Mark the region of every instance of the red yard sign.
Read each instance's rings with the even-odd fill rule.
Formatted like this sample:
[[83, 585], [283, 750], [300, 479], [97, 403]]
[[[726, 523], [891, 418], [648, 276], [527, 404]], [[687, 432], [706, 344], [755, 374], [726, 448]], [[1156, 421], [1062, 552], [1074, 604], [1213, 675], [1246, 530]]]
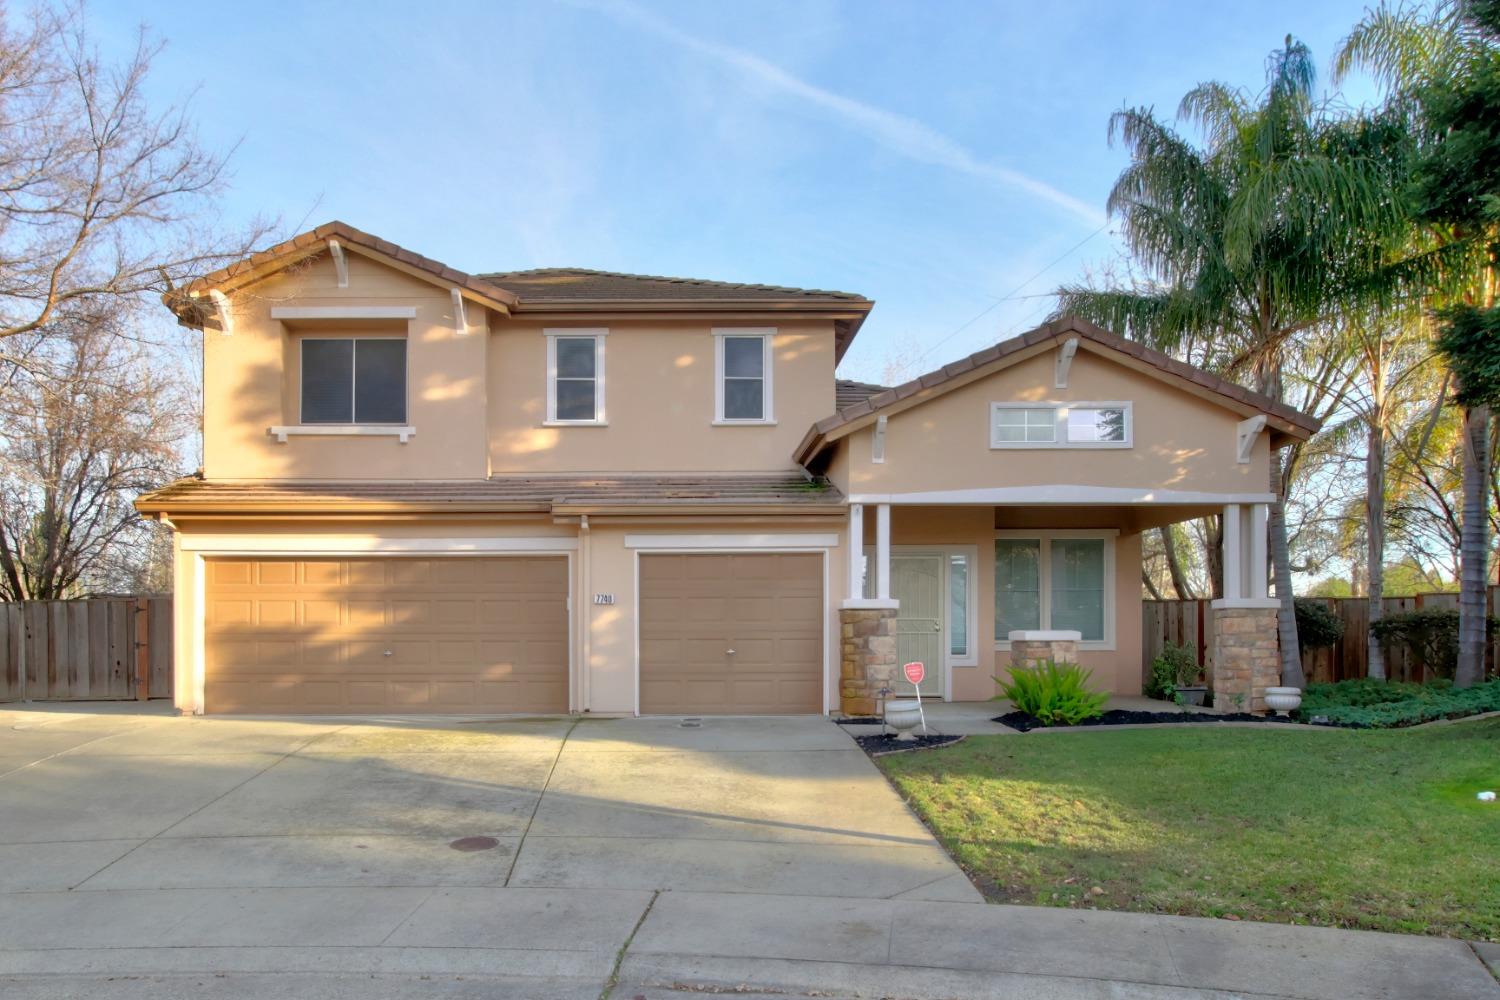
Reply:
[[921, 661], [906, 663], [903, 667], [904, 673], [909, 682], [915, 685], [919, 685], [925, 677], [925, 666]]

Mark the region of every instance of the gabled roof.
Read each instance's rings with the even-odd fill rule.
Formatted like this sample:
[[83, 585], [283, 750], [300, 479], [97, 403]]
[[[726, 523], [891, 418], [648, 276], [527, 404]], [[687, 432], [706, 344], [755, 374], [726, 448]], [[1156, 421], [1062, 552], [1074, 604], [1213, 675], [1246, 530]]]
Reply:
[[850, 380], [838, 379], [836, 383], [836, 409], [841, 410], [867, 399], [871, 396], [887, 390], [886, 386]]
[[333, 482], [281, 481], [223, 482], [187, 477], [139, 497], [134, 505], [143, 514], [214, 515], [230, 513], [283, 514], [386, 513], [552, 513], [601, 511], [630, 514], [701, 509], [715, 513], [760, 512], [779, 509], [819, 514], [840, 509], [844, 497], [830, 482], [794, 471], [785, 473], [736, 474], [592, 475], [498, 475], [486, 480], [417, 482], [407, 481], [351, 481]]
[[583, 300], [687, 300], [784, 301], [790, 299], [808, 299], [863, 303], [870, 300], [853, 293], [781, 286], [638, 274], [565, 267], [486, 273], [478, 276], [511, 291], [530, 303], [568, 303]]
[[195, 297], [214, 289], [227, 291], [266, 276], [304, 259], [328, 251], [328, 240], [338, 240], [342, 247], [367, 254], [447, 288], [457, 287], [484, 302], [505, 312], [517, 303], [518, 296], [479, 277], [471, 275], [335, 220], [199, 278], [164, 296], [164, 301], [180, 318], [198, 308]]
[[328, 241], [335, 238], [346, 249], [365, 254], [448, 289], [454, 287], [501, 312], [614, 312], [707, 311], [721, 313], [811, 312], [832, 317], [835, 327], [836, 359], [844, 355], [874, 302], [855, 293], [570, 268], [552, 268], [471, 275], [335, 220], [202, 277], [164, 296], [165, 303], [186, 323], [199, 326], [213, 308], [200, 297], [212, 290], [227, 292], [327, 250]]
[[831, 443], [875, 421], [877, 416], [919, 405], [1034, 355], [1034, 349], [1072, 337], [1102, 353], [1112, 353], [1129, 366], [1246, 415], [1265, 414], [1274, 447], [1290, 439], [1305, 440], [1321, 428], [1321, 421], [1290, 406], [1075, 317], [1062, 317], [1014, 338], [999, 343], [892, 388], [877, 392], [836, 412], [812, 426], [795, 452], [794, 460], [806, 467]]

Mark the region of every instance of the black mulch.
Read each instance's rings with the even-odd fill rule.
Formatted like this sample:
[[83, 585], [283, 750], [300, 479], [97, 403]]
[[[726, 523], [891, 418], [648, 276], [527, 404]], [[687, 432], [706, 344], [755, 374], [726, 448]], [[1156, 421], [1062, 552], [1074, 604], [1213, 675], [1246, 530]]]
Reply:
[[861, 748], [872, 757], [878, 757], [890, 754], [922, 750], [930, 750], [953, 745], [964, 739], [964, 735], [916, 735], [910, 740], [898, 741], [894, 735], [882, 735], [876, 734], [854, 737]]
[[[1247, 722], [1292, 724], [1293, 720], [1283, 716], [1260, 716], [1247, 713], [1228, 713], [1220, 714], [1174, 711], [1133, 711], [1116, 709], [1107, 711], [1100, 716], [1080, 723], [1078, 727], [1133, 725], [1235, 722]], [[1023, 732], [1049, 727], [1032, 715], [1022, 712], [1010, 712], [990, 720]]]
[[836, 724], [843, 725], [855, 725], [880, 724], [882, 720], [877, 716], [861, 716], [859, 717], [840, 717], [833, 720]]

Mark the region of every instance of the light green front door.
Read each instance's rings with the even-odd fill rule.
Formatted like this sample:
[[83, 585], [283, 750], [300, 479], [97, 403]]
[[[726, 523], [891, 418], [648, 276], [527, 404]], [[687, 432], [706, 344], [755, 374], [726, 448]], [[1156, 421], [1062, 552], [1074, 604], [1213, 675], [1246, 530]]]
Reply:
[[[946, 630], [944, 626], [946, 563], [944, 555], [893, 555], [891, 559], [891, 594], [900, 604], [896, 622], [898, 667], [908, 662], [922, 661], [926, 668], [926, 675], [920, 687], [923, 697], [941, 698]], [[899, 671], [894, 686], [898, 695], [911, 695], [911, 686]]]

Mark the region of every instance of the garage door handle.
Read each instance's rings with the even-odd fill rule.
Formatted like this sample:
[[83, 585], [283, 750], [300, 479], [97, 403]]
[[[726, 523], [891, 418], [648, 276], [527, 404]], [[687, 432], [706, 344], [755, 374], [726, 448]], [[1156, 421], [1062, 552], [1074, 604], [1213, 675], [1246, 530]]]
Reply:
[[726, 650], [726, 655], [734, 655], [736, 652], [736, 650], [731, 648]]
[[384, 656], [389, 657], [393, 655], [392, 650], [385, 650], [383, 653]]

